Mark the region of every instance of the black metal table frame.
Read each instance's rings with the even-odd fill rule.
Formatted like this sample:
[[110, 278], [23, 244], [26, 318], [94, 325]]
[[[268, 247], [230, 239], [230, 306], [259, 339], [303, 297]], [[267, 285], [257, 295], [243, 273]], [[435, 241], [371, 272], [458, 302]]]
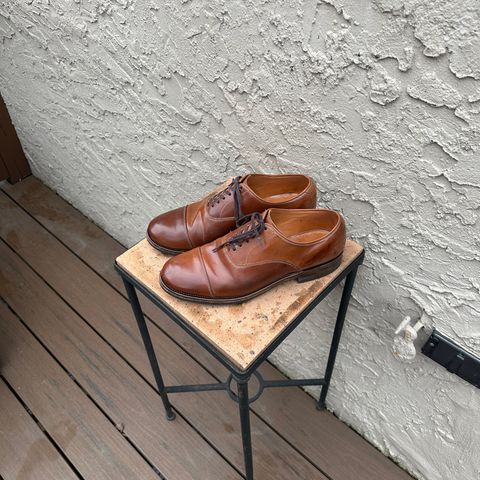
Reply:
[[[175, 420], [175, 415], [168, 397], [169, 393], [196, 392], [218, 390], [225, 390], [231, 398], [239, 404], [239, 409], [245, 465], [246, 480], [253, 480], [253, 464], [249, 405], [258, 399], [265, 388], [300, 386], [322, 386], [317, 405], [317, 410], [323, 410], [331, 379], [347, 310], [357, 271], [364, 258], [364, 250], [360, 255], [341, 272], [281, 333], [246, 370], [241, 370], [223, 353], [208, 341], [172, 309], [168, 304], [163, 302], [120, 266], [116, 263], [115, 268], [122, 277], [142, 338], [168, 420]], [[257, 369], [282, 342], [343, 279], [345, 280], [325, 371], [324, 378], [273, 380], [264, 380]], [[231, 372], [226, 382], [208, 384], [165, 386], [141, 306], [137, 297], [136, 288], [173, 320]], [[253, 397], [249, 397], [248, 384], [253, 374], [259, 382], [259, 390]], [[233, 380], [237, 383], [237, 394], [230, 388]]]

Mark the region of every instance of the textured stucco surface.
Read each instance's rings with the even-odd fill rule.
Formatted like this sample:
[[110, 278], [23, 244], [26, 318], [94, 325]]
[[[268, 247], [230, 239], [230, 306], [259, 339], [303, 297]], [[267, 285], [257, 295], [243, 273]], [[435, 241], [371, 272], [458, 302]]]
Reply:
[[[159, 212], [193, 200], [235, 174], [251, 171], [305, 171], [318, 182], [319, 203], [344, 211], [351, 236], [365, 245], [368, 253], [354, 295], [328, 404], [337, 415], [419, 478], [473, 480], [480, 478], [480, 392], [420, 355], [410, 364], [399, 363], [390, 352], [394, 328], [407, 313], [417, 320], [424, 310], [437, 328], [476, 353], [480, 353], [480, 9], [479, 0], [380, 0], [270, 1], [36, 0], [24, 1], [0, 0], [0, 87], [36, 175], [127, 246], [142, 237], [148, 219]], [[318, 371], [332, 327], [332, 316], [339, 298], [338, 292], [272, 358], [289, 375], [307, 375]]]

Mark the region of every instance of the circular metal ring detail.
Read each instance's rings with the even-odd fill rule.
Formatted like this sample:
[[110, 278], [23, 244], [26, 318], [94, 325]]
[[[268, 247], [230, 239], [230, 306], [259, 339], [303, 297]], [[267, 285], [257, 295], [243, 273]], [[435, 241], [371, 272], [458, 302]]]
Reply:
[[[257, 370], [253, 374], [257, 379], [259, 383], [259, 388], [255, 395], [249, 399], [248, 403], [249, 405], [255, 402], [260, 397], [263, 392], [264, 388], [264, 381], [262, 376]], [[232, 391], [231, 384], [234, 378], [232, 374], [230, 374], [226, 381], [227, 389], [226, 388], [227, 393], [232, 400], [239, 403], [239, 398], [236, 393]]]

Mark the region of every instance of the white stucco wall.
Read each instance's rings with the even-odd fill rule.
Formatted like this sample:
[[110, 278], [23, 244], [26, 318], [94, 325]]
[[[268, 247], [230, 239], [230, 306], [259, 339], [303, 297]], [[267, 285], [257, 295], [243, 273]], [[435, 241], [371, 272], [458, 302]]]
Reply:
[[[196, 199], [230, 176], [247, 172], [306, 172], [318, 182], [319, 203], [344, 212], [351, 236], [366, 245], [367, 257], [358, 279], [329, 399], [329, 408], [387, 454], [423, 480], [477, 480], [480, 476], [480, 391], [420, 355], [410, 364], [399, 363], [389, 352], [394, 329], [406, 313], [417, 319], [424, 309], [437, 328], [476, 353], [480, 353], [480, 9], [479, 0], [326, 0], [322, 1], [78, 0], [0, 0], [0, 87], [35, 174], [123, 243], [130, 246], [142, 236], [148, 219], [160, 212]], [[274, 363], [290, 375], [306, 375], [318, 372], [332, 326], [338, 293], [273, 356]]]

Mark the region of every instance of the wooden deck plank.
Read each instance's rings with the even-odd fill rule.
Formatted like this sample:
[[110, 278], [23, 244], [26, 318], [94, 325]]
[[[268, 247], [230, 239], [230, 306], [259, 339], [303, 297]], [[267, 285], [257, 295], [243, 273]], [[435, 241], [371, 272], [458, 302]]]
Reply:
[[[140, 341], [128, 302], [97, 275], [2, 193], [0, 197], [0, 208], [4, 213], [0, 231], [1, 237], [18, 253], [70, 303], [75, 310], [85, 318], [142, 373], [151, 381], [152, 377], [146, 356]], [[243, 470], [243, 457], [238, 421], [238, 410], [236, 404], [231, 401], [224, 392], [206, 392], [202, 394], [184, 394], [175, 396], [174, 404], [202, 434], [238, 468]], [[289, 479], [293, 478], [324, 479], [322, 474], [265, 424], [254, 417], [252, 421], [252, 433], [254, 441], [256, 471], [261, 479]], [[213, 378], [172, 341], [155, 328], [152, 333], [153, 342], [161, 347], [158, 349], [159, 359], [165, 367], [167, 381], [172, 383], [211, 382]], [[21, 299], [17, 298], [18, 308], [21, 308]]]
[[31, 479], [42, 480], [78, 480], [78, 477], [48, 438], [9, 389], [2, 379], [0, 379], [0, 478], [7, 480]]
[[32, 175], [14, 185], [4, 183], [0, 188], [24, 208], [41, 224], [54, 235], [63, 241], [74, 252], [88, 264], [97, 266], [97, 272], [109, 282], [119, 289], [124, 290], [121, 278], [112, 267], [114, 259], [127, 249], [114, 239], [110, 235], [93, 223], [81, 213]]
[[166, 421], [160, 396], [130, 367], [13, 252], [0, 240], [0, 294], [19, 315], [27, 325], [97, 403], [113, 422], [147, 457], [152, 464], [168, 479], [196, 480], [200, 470], [202, 478], [214, 480], [220, 476], [225, 479], [240, 480], [240, 475], [229, 465], [181, 418], [174, 422]]
[[[2, 301], [0, 307], [0, 362], [3, 376], [16, 391], [28, 407], [36, 416], [81, 475], [87, 480], [136, 479], [158, 480], [157, 476], [150, 467], [132, 447], [121, 434], [103, 415], [5, 305]], [[0, 284], [5, 283], [2, 277]]]
[[[349, 480], [369, 480], [373, 478], [381, 478], [387, 480], [406, 480], [412, 478], [352, 430], [327, 411], [315, 412], [313, 399], [298, 388], [290, 388], [279, 391], [267, 390], [252, 408], [314, 463], [319, 466], [334, 479]], [[33, 176], [14, 186], [5, 185], [4, 189], [42, 224], [55, 235], [109, 282], [123, 292], [121, 280], [114, 270], [111, 259], [126, 250], [123, 246], [94, 224]], [[140, 298], [145, 312], [169, 335], [220, 379], [226, 378], [227, 370], [216, 361], [188, 335], [147, 300]], [[281, 379], [286, 378], [273, 366], [266, 362], [259, 370], [265, 378]]]

